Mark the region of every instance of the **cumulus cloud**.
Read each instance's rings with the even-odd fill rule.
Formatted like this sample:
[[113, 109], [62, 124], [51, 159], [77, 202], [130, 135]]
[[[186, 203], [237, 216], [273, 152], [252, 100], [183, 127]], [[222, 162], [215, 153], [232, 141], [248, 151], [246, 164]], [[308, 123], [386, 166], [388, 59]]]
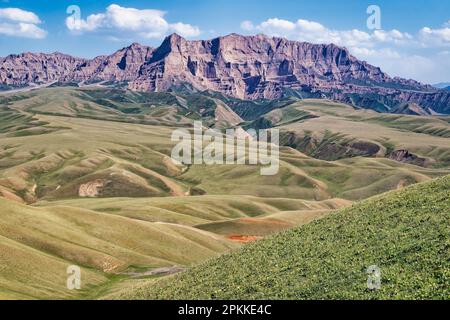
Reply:
[[450, 54], [438, 53], [430, 54], [426, 55], [420, 54], [398, 53], [397, 55], [387, 58], [382, 55], [376, 55], [367, 58], [372, 64], [382, 66], [383, 71], [387, 72], [388, 74], [400, 76], [404, 78], [409, 78], [421, 81], [421, 82], [431, 84], [442, 82], [448, 82], [448, 76], [450, 73]]
[[27, 11], [17, 8], [3, 8], [5, 9], [0, 9], [0, 19], [4, 19], [12, 21], [30, 23], [34, 24], [38, 24], [42, 22], [40, 20], [39, 18], [35, 13]]
[[46, 38], [47, 32], [38, 26], [42, 22], [39, 18], [35, 13], [17, 8], [2, 8], [0, 11], [0, 34], [9, 36], [22, 37], [36, 39], [41, 39]]
[[186, 37], [193, 37], [197, 36], [201, 33], [199, 28], [195, 26], [190, 25], [179, 22], [180, 23], [175, 23], [170, 25], [170, 29], [179, 34]]
[[400, 43], [408, 41], [413, 39], [413, 36], [407, 33], [404, 33], [399, 31], [395, 29], [388, 31], [379, 30], [375, 30], [373, 33], [373, 37], [376, 41], [383, 42], [387, 42]]
[[249, 32], [260, 32], [272, 36], [286, 37], [295, 40], [312, 42], [317, 43], [334, 43], [340, 45], [351, 47], [355, 46], [372, 47], [380, 42], [389, 43], [401, 43], [411, 40], [413, 37], [407, 33], [404, 33], [394, 29], [389, 31], [377, 30], [371, 33], [355, 29], [349, 30], [332, 30], [317, 22], [301, 19], [296, 21], [292, 21], [276, 18], [272, 18], [255, 25], [250, 21], [244, 21], [240, 24], [242, 29]]
[[77, 17], [71, 16], [66, 19], [66, 25], [68, 29], [75, 32], [86, 31], [93, 31], [101, 27], [104, 22], [105, 18], [105, 14], [94, 14], [89, 16], [86, 20], [75, 18]]
[[116, 4], [112, 4], [106, 8], [105, 13], [92, 14], [85, 19], [77, 18], [74, 14], [66, 19], [66, 25], [69, 30], [76, 33], [87, 32], [91, 32], [101, 30], [111, 30], [127, 32], [132, 32], [143, 38], [161, 38], [169, 33], [174, 32], [178, 33], [182, 36], [189, 37], [193, 37], [197, 36], [201, 33], [198, 27], [180, 22], [174, 23], [169, 23], [165, 18], [166, 12], [152, 9], [139, 9], [122, 7]]
[[389, 48], [383, 48], [377, 49], [358, 47], [352, 47], [352, 53], [357, 56], [361, 59], [368, 60], [375, 57], [381, 57], [384, 59], [388, 58], [389, 59], [397, 59], [402, 57], [402, 55], [397, 51], [393, 49]]
[[294, 31], [296, 27], [295, 23], [286, 20], [275, 18], [271, 18], [273, 19], [267, 19], [269, 20], [263, 22], [258, 26], [256, 28], [267, 32], [276, 35], [280, 35], [278, 34], [288, 32], [292, 32]]
[[450, 26], [438, 29], [434, 29], [427, 27], [425, 27], [420, 30], [419, 35], [421, 41], [424, 46], [446, 46], [450, 47]]

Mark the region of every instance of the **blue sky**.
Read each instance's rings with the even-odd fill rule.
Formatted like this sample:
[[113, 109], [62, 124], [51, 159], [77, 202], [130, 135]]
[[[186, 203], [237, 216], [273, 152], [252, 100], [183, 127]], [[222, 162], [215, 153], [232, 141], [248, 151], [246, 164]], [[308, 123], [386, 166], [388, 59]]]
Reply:
[[[391, 75], [412, 78], [428, 83], [450, 82], [450, 1], [440, 0], [339, 0], [306, 1], [298, 0], [137, 0], [126, 1], [116, 0], [105, 1], [79, 0], [0, 0], [0, 56], [27, 51], [38, 52], [52, 52], [57, 51], [88, 58], [103, 54], [108, 54], [133, 42], [157, 46], [168, 33], [176, 32], [190, 39], [207, 39], [231, 33], [252, 34], [263, 33], [275, 36], [281, 36], [294, 40], [325, 43], [332, 42], [346, 47], [357, 57], [379, 66]], [[381, 11], [381, 29], [375, 30], [367, 28], [368, 15], [366, 11], [369, 5], [377, 5]], [[80, 16], [66, 14], [67, 8], [74, 4], [80, 8]]]

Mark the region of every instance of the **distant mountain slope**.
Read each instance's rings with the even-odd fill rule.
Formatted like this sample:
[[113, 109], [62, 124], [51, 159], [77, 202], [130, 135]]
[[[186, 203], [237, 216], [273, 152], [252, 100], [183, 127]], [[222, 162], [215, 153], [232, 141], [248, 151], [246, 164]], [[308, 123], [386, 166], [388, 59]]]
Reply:
[[141, 67], [151, 56], [154, 49], [134, 43], [128, 47], [122, 49], [109, 56], [101, 56], [89, 61], [77, 68], [73, 74], [62, 79], [62, 81], [90, 82], [97, 81], [129, 81], [135, 79], [138, 74]]
[[34, 83], [44, 83], [54, 81], [67, 82], [75, 82], [79, 83], [101, 81], [129, 81], [134, 79], [138, 76], [140, 67], [151, 57], [152, 48], [134, 43], [128, 47], [122, 49], [109, 56], [99, 56], [91, 60], [78, 58], [59, 53], [45, 54], [24, 53], [17, 55], [11, 55], [0, 60], [0, 83], [9, 86], [24, 86]]
[[11, 55], [0, 60], [0, 85], [4, 88], [56, 81], [65, 83], [116, 82], [127, 82], [130, 89], [140, 91], [167, 91], [181, 88], [195, 90], [213, 90], [236, 98], [257, 100], [262, 98], [271, 99], [292, 95], [303, 98], [327, 98], [382, 112], [398, 112], [405, 103], [414, 103], [427, 113], [450, 113], [450, 93], [415, 81], [390, 77], [379, 68], [371, 65], [352, 56], [347, 49], [331, 44], [326, 45], [292, 41], [281, 38], [271, 38], [263, 35], [245, 36], [234, 34], [210, 40], [189, 41], [174, 33], [165, 39], [159, 48], [153, 49], [136, 43], [109, 56], [100, 56], [91, 60], [75, 58], [58, 53], [50, 54], [31, 54]]
[[[249, 245], [240, 250], [205, 263], [175, 277], [159, 281], [148, 281], [140, 286], [125, 290], [114, 297], [133, 299], [450, 299], [448, 287], [450, 271], [449, 264], [448, 237], [450, 225], [449, 209], [450, 203], [450, 176], [436, 180], [372, 198], [317, 221]], [[368, 275], [367, 269], [375, 264], [381, 271], [381, 289], [372, 291], [367, 288]]]
[[450, 89], [450, 82], [443, 82], [435, 84], [432, 86], [439, 89]]
[[10, 55], [5, 58], [0, 58], [0, 83], [5, 86], [17, 87], [38, 83], [46, 83], [54, 81], [58, 81], [65, 78], [70, 78], [74, 71], [79, 68], [89, 60], [77, 58], [60, 53], [45, 54], [45, 53], [28, 53]]

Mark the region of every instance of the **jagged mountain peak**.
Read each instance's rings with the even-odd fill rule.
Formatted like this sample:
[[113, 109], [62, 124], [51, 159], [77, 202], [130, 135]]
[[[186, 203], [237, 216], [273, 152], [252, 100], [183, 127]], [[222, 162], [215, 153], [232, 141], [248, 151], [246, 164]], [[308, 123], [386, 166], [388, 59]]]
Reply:
[[138, 48], [147, 47], [137, 42], [133, 42], [132, 44], [127, 47], [128, 48]]
[[153, 51], [154, 49], [153, 47], [141, 44], [137, 42], [133, 42], [133, 43], [115, 52], [116, 53], [125, 52], [125, 53], [129, 52], [146, 51], [150, 50]]
[[414, 103], [425, 110], [431, 110], [437, 113], [450, 113], [450, 92], [426, 86], [416, 81], [390, 77], [379, 68], [352, 56], [346, 48], [331, 44], [316, 44], [263, 35], [246, 36], [234, 33], [209, 40], [188, 40], [174, 33], [165, 38], [160, 46], [154, 49], [138, 43], [134, 43], [108, 56], [100, 56], [91, 60], [75, 58], [61, 54], [35, 54], [13, 55], [0, 60], [0, 84], [22, 86], [34, 82], [60, 81], [65, 82], [107, 81], [127, 81], [130, 90], [147, 91], [164, 91], [180, 85], [187, 84], [195, 90], [211, 90], [242, 99], [273, 99], [282, 97], [288, 92], [295, 92], [296, 96], [319, 98], [323, 97], [384, 112], [403, 109], [397, 107], [406, 103]]
[[188, 41], [177, 33], [172, 33], [165, 38], [162, 43], [157, 49], [166, 50], [172, 50], [178, 45], [181, 43], [184, 43]]
[[165, 38], [170, 40], [173, 41], [186, 40], [186, 39], [177, 33], [173, 33], [169, 35]]

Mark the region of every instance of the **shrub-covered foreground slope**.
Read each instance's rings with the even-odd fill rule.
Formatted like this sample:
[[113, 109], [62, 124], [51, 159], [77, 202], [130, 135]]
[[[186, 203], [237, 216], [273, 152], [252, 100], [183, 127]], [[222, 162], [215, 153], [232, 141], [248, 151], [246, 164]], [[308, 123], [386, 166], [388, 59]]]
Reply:
[[[450, 175], [439, 179], [375, 197], [359, 203], [312, 223], [251, 244], [240, 250], [210, 261], [172, 278], [148, 282], [120, 293], [114, 298], [147, 299], [428, 299], [450, 299]], [[372, 291], [367, 288], [367, 268], [373, 264], [381, 268], [381, 289]]]

